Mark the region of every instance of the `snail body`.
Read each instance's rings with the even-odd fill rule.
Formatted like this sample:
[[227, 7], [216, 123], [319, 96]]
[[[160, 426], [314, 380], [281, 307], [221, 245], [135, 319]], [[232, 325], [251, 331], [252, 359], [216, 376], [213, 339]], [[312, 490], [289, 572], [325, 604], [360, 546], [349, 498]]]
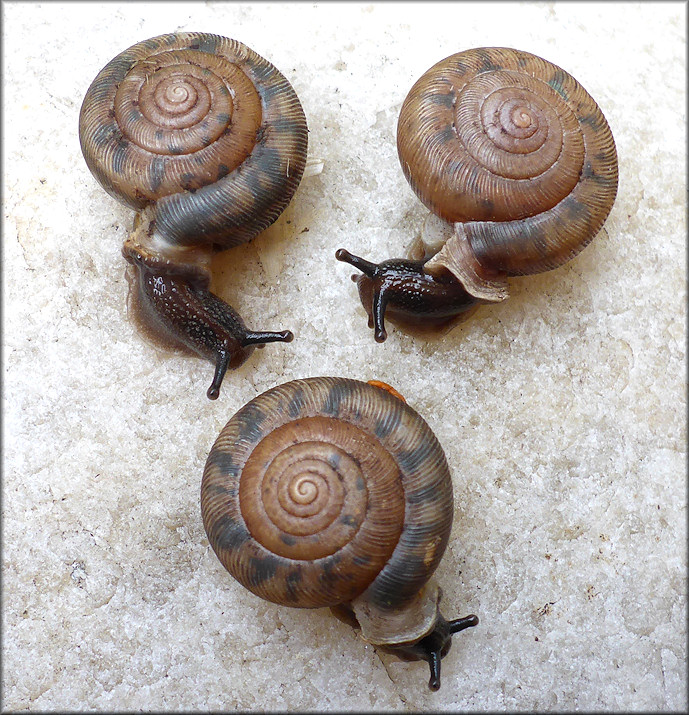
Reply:
[[430, 665], [432, 690], [440, 686], [440, 660], [449, 650], [452, 634], [479, 622], [475, 615], [449, 622], [439, 612], [440, 591], [432, 578], [449, 539], [454, 507], [450, 474], [442, 448], [424, 420], [392, 392], [378, 386], [344, 378], [322, 377], [291, 381], [262, 393], [237, 412], [222, 430], [208, 456], [201, 486], [201, 506], [204, 526], [214, 552], [232, 576], [259, 597], [278, 604], [302, 608], [331, 607], [334, 613], [359, 628], [367, 641], [407, 659], [425, 659]]
[[292, 340], [292, 332], [258, 332], [249, 330], [235, 311], [210, 291], [210, 261], [213, 253], [249, 241], [278, 218], [300, 184], [307, 158], [307, 125], [298, 97], [285, 77], [269, 62], [240, 42], [206, 33], [179, 33], [159, 36], [134, 45], [110, 61], [96, 77], [85, 95], [80, 114], [79, 131], [83, 155], [91, 172], [109, 194], [137, 211], [134, 230], [123, 245], [123, 255], [135, 270], [134, 308], [146, 331], [167, 344], [187, 350], [216, 363], [216, 372], [207, 396], [216, 399], [226, 369], [243, 364], [257, 344]]
[[[386, 312], [399, 322], [441, 323], [479, 303], [500, 302], [509, 296], [507, 278], [543, 272], [558, 267], [578, 254], [597, 235], [610, 211], [616, 195], [618, 176], [616, 149], [610, 128], [595, 101], [572, 76], [553, 64], [527, 52], [504, 48], [478, 48], [454, 54], [433, 66], [413, 86], [403, 104], [398, 122], [397, 145], [402, 169], [414, 192], [435, 216], [427, 225], [426, 240], [416, 241], [409, 258], [373, 264], [340, 249], [335, 256], [364, 272], [358, 279], [359, 292], [379, 342], [386, 338], [383, 320]], [[448, 292], [448, 283], [456, 283], [449, 306], [439, 294]]]

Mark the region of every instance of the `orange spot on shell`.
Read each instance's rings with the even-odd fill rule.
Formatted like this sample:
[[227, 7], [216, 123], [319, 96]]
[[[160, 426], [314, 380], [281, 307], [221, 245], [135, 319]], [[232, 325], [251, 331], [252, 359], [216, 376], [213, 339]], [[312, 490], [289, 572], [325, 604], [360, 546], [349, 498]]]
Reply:
[[377, 380], [368, 380], [368, 384], [382, 389], [388, 392], [406, 404], [406, 400], [404, 396], [387, 383]]

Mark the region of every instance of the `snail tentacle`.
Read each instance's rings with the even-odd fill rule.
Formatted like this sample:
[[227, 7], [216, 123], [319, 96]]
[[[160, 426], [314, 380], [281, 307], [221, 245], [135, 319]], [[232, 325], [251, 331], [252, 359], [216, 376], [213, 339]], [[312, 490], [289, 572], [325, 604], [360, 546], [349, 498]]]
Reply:
[[417, 642], [412, 644], [403, 644], [389, 650], [406, 659], [415, 659], [424, 660], [429, 664], [430, 672], [429, 689], [436, 692], [440, 687], [441, 660], [450, 651], [452, 636], [468, 628], [478, 626], [479, 620], [475, 614], [448, 621], [439, 613], [433, 631]]
[[134, 230], [125, 242], [122, 253], [138, 275], [134, 281], [140, 294], [132, 298], [143, 331], [163, 344], [181, 347], [216, 364], [216, 373], [208, 396], [214, 398], [225, 370], [243, 364], [257, 343], [288, 341], [286, 331], [261, 334], [248, 331], [232, 307], [208, 291], [212, 253], [249, 241], [277, 219], [291, 199], [300, 182], [306, 162], [307, 128], [303, 110], [290, 83], [272, 64], [238, 41], [206, 33], [178, 33], [159, 36], [133, 45], [109, 62], [93, 81], [83, 101], [80, 116], [80, 141], [87, 166], [110, 195], [138, 211]]

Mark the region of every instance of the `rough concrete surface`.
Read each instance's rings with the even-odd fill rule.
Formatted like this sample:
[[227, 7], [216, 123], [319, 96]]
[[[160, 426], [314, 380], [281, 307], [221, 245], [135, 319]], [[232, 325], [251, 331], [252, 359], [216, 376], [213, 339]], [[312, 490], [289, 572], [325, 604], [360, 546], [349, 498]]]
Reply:
[[[677, 711], [686, 709], [685, 332], [686, 5], [567, 3], [242, 4], [208, 3], [4, 3], [3, 473], [2, 708], [6, 711], [409, 710], [526, 711]], [[206, 454], [228, 417], [259, 392], [293, 378], [314, 374], [383, 379], [401, 391], [437, 433], [452, 469], [456, 508], [450, 545], [437, 573], [449, 615], [479, 614], [481, 625], [458, 636], [443, 666], [443, 687], [431, 694], [426, 665], [383, 658], [326, 610], [295, 610], [261, 601], [229, 578], [209, 547], [200, 517], [199, 487]], [[324, 160], [323, 173], [306, 178], [281, 221], [251, 243], [217, 257], [213, 282], [253, 328], [294, 330], [294, 343], [267, 346], [226, 379], [216, 403], [205, 398], [213, 366], [200, 360], [160, 353], [141, 339], [126, 314], [127, 281], [120, 249], [134, 214], [104, 193], [83, 162], [76, 131], [83, 93], [102, 66], [134, 42], [178, 29], [209, 31], [239, 39], [273, 62], [293, 83], [309, 119], [310, 156]], [[398, 163], [395, 139], [398, 111], [412, 83], [435, 62], [459, 50], [488, 45], [519, 47], [545, 57], [571, 72], [597, 100], [612, 127], [619, 155], [620, 193], [602, 233], [576, 260], [552, 272], [511, 282], [513, 295], [434, 340], [411, 336], [390, 325], [388, 342], [375, 344], [346, 266], [333, 260], [339, 246], [375, 260], [401, 254], [423, 224], [426, 211], [409, 188]]]

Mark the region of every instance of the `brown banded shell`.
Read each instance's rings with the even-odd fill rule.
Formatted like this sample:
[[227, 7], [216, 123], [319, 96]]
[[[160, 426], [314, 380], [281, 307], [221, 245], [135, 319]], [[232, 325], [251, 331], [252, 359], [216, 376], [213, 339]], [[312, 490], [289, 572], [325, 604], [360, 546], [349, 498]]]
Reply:
[[213, 245], [225, 248], [247, 241], [274, 222], [290, 200], [300, 182], [307, 154], [307, 128], [303, 110], [291, 85], [272, 64], [238, 41], [206, 33], [180, 33], [159, 36], [136, 44], [115, 57], [99, 73], [86, 94], [80, 114], [80, 137], [83, 154], [92, 173], [111, 195], [138, 210], [155, 204], [155, 231], [170, 243], [182, 245]]
[[398, 153], [404, 173], [420, 200], [433, 212], [450, 223], [460, 224], [481, 267], [509, 275], [533, 274], [554, 268], [575, 256], [600, 230], [615, 200], [618, 178], [616, 148], [608, 125], [595, 101], [572, 76], [557, 66], [527, 52], [504, 48], [478, 48], [454, 54], [433, 66], [414, 84], [402, 107], [398, 125]]
[[436, 569], [448, 541], [453, 515], [452, 485], [443, 450], [425, 421], [411, 407], [381, 388], [350, 379], [322, 377], [292, 381], [262, 393], [237, 412], [220, 433], [206, 461], [201, 490], [202, 519], [212, 548], [226, 569], [244, 586], [263, 599], [294, 607], [321, 607], [345, 603], [364, 593], [380, 609], [395, 609], [414, 600]]

